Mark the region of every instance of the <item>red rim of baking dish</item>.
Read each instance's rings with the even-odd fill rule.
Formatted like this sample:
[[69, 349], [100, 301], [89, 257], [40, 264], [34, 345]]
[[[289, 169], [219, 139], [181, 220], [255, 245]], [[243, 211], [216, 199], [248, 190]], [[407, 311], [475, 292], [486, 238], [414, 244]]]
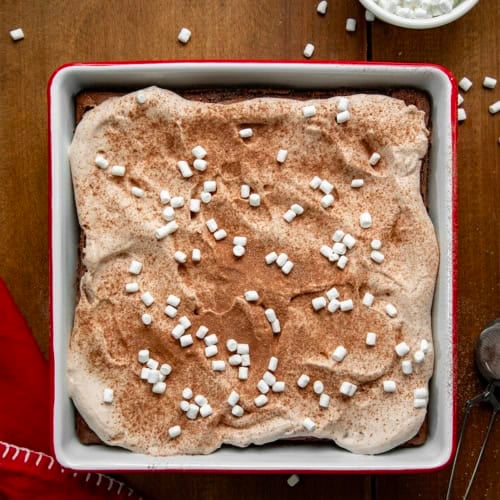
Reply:
[[[365, 474], [400, 474], [436, 472], [448, 467], [456, 451], [457, 392], [457, 291], [458, 257], [458, 190], [456, 149], [457, 141], [457, 107], [458, 90], [456, 80], [452, 72], [443, 66], [429, 63], [381, 62], [376, 61], [320, 60], [311, 61], [295, 60], [223, 60], [211, 59], [205, 60], [195, 59], [193, 60], [158, 60], [87, 62], [66, 63], [57, 68], [50, 76], [47, 87], [48, 120], [48, 193], [49, 237], [48, 241], [49, 263], [49, 352], [51, 415], [51, 440], [52, 454], [56, 457], [54, 442], [54, 416], [55, 398], [53, 308], [53, 281], [52, 276], [53, 264], [52, 241], [52, 153], [51, 90], [54, 78], [64, 69], [74, 67], [122, 66], [131, 65], [200, 64], [212, 63], [232, 65], [233, 64], [308, 64], [350, 66], [369, 66], [384, 67], [431, 68], [439, 71], [447, 77], [451, 84], [451, 129], [452, 233], [451, 255], [452, 261], [452, 399], [452, 444], [449, 457], [444, 463], [435, 467], [411, 469], [359, 469], [333, 470], [288, 468], [274, 469], [208, 469], [204, 468], [186, 469], [182, 468], [134, 469], [109, 469], [109, 473], [199, 473], [222, 474], [287, 474], [291, 473], [312, 474]], [[83, 469], [92, 472], [94, 469]], [[106, 469], [95, 469], [100, 472]]]

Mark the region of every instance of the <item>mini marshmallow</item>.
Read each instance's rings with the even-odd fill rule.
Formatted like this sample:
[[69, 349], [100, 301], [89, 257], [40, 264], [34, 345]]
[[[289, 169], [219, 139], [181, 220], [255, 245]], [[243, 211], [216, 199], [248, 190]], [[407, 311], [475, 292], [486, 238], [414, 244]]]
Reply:
[[387, 381], [383, 381], [383, 388], [384, 392], [392, 393], [396, 392], [396, 382], [391, 380], [385, 380]]
[[349, 106], [349, 99], [345, 97], [340, 97], [337, 103], [337, 112], [341, 113], [342, 112], [347, 111]]
[[419, 408], [426, 408], [428, 401], [427, 399], [414, 399], [414, 408], [418, 409]]
[[309, 43], [307, 43], [304, 49], [303, 53], [304, 57], [309, 58], [313, 55], [315, 48], [315, 47], [313, 44]]
[[347, 18], [346, 21], [346, 26], [345, 28], [347, 32], [355, 32], [356, 30], [356, 19], [352, 18]]
[[340, 295], [338, 291], [335, 287], [333, 287], [327, 291], [326, 294], [327, 297], [330, 301], [334, 299], [337, 299]]
[[160, 193], [159, 198], [160, 196], [160, 201], [162, 204], [166, 204], [170, 202], [170, 195], [168, 190], [161, 190]]
[[160, 373], [158, 370], [154, 369], [150, 369], [148, 375], [147, 382], [151, 384], [154, 384], [158, 382], [160, 377]]
[[460, 94], [458, 94], [457, 100], [457, 104], [459, 107], [463, 104], [464, 100], [463, 96]]
[[157, 370], [159, 363], [158, 361], [152, 358], [148, 359], [146, 366], [152, 370]]
[[193, 166], [197, 171], [204, 172], [207, 168], [207, 161], [202, 159], [195, 159], [193, 162]]
[[192, 248], [191, 258], [193, 262], [200, 262], [201, 260], [201, 253], [200, 249], [196, 248], [194, 248], [193, 250]]
[[385, 310], [386, 314], [393, 318], [397, 316], [397, 310], [395, 306], [389, 303], [385, 306]]
[[242, 138], [249, 138], [253, 136], [253, 130], [250, 128], [244, 128], [239, 131], [239, 136]]
[[316, 9], [318, 14], [323, 15], [325, 15], [327, 10], [328, 4], [326, 0], [322, 0], [317, 4], [317, 8]]
[[183, 27], [178, 34], [178, 39], [181, 43], [186, 44], [188, 43], [191, 37], [191, 31], [187, 28]]
[[370, 253], [370, 257], [375, 263], [380, 264], [384, 261], [385, 257], [384, 258], [384, 254], [379, 251], [375, 250], [374, 250]]
[[371, 346], [375, 346], [376, 344], [377, 334], [373, 332], [368, 332], [366, 338], [366, 345]]
[[261, 394], [254, 399], [254, 402], [255, 406], [260, 407], [261, 407], [267, 404], [268, 400], [268, 398], [263, 394]]
[[471, 80], [464, 76], [459, 82], [458, 84], [461, 89], [465, 92], [469, 91], [473, 84]]
[[197, 405], [201, 407], [209, 402], [208, 401], [203, 395], [196, 395], [194, 399], [194, 400]]
[[189, 409], [190, 403], [187, 401], [183, 400], [179, 403], [179, 407], [183, 412], [187, 412]]
[[270, 265], [276, 261], [278, 257], [277, 253], [273, 251], [274, 252], [271, 252], [265, 256], [265, 260], [266, 264]]
[[194, 157], [198, 159], [203, 159], [207, 155], [207, 151], [200, 145], [196, 145], [191, 151]]
[[212, 195], [209, 193], [203, 191], [200, 195], [200, 199], [204, 204], [208, 204], [212, 199]]
[[372, 225], [372, 218], [369, 212], [362, 212], [359, 218], [359, 223], [361, 227], [361, 228], [366, 229], [371, 227]]
[[275, 375], [268, 371], [266, 371], [263, 376], [262, 379], [268, 386], [272, 386], [276, 382], [276, 378]]
[[351, 187], [354, 188], [360, 188], [364, 186], [364, 180], [362, 179], [353, 179], [351, 182]]
[[286, 160], [288, 155], [288, 151], [283, 149], [280, 149], [277, 154], [276, 161], [279, 163], [284, 163]]
[[126, 168], [123, 166], [116, 165], [111, 168], [111, 175], [116, 176], [122, 177], [124, 176], [126, 172]]
[[295, 486], [299, 483], [300, 479], [300, 478], [297, 474], [293, 474], [287, 479], [287, 483], [290, 487], [294, 487]]
[[142, 271], [142, 267], [143, 267], [142, 263], [136, 260], [132, 260], [129, 267], [128, 272], [132, 274], [137, 275]]
[[138, 198], [143, 198], [145, 193], [144, 190], [135, 186], [131, 188], [131, 191], [132, 195]]
[[270, 358], [268, 365], [268, 370], [272, 371], [270, 372], [275, 372], [278, 366], [278, 358], [273, 356], [273, 357]]
[[414, 391], [414, 398], [417, 399], [428, 399], [429, 397], [429, 393], [427, 388], [425, 387], [419, 387], [421, 388], [416, 388]]
[[227, 403], [231, 406], [233, 407], [239, 402], [240, 398], [239, 394], [235, 391], [233, 390], [230, 394], [227, 400]]
[[189, 178], [193, 176], [193, 172], [189, 166], [189, 164], [185, 161], [182, 160], [177, 162], [177, 167], [181, 174], [184, 178]]
[[159, 381], [154, 384], [153, 383], [152, 391], [153, 393], [158, 394], [164, 394], [166, 390], [166, 383], [161, 381]]
[[413, 368], [411, 360], [403, 360], [401, 364], [402, 371], [405, 375], [409, 375], [413, 373]]
[[303, 115], [305, 118], [309, 118], [315, 116], [316, 114], [316, 107], [313, 105], [307, 105], [309, 106], [304, 106], [302, 109]]
[[285, 391], [285, 382], [283, 381], [276, 381], [272, 386], [272, 392], [279, 393], [281, 393]]
[[273, 323], [277, 318], [275, 311], [271, 308], [269, 308], [264, 311], [266, 318], [267, 319], [269, 323]]
[[186, 334], [186, 335], [181, 336], [179, 340], [180, 342], [181, 347], [185, 348], [193, 344], [193, 340], [191, 335], [190, 334]]
[[483, 81], [483, 87], [490, 89], [494, 89], [496, 87], [497, 81], [496, 79], [492, 77], [486, 76]]
[[241, 236], [235, 236], [233, 239], [233, 245], [237, 245], [245, 247], [247, 244], [247, 237]]
[[171, 366], [167, 363], [163, 363], [160, 368], [160, 373], [165, 376], [168, 376], [172, 371], [172, 370]]
[[313, 382], [313, 390], [315, 394], [320, 395], [323, 393], [324, 389], [324, 385], [321, 381], [317, 380]]
[[250, 355], [248, 354], [241, 354], [241, 366], [245, 367], [249, 367], [251, 364]]
[[260, 195], [255, 193], [252, 193], [249, 197], [249, 205], [253, 207], [259, 207], [261, 202]]
[[163, 239], [168, 235], [173, 234], [178, 228], [179, 227], [176, 221], [170, 221], [165, 225], [159, 228], [155, 231], [155, 236], [157, 240], [159, 240]]
[[104, 156], [100, 155], [97, 155], [95, 159], [95, 164], [100, 168], [104, 170], [108, 168], [109, 164], [108, 160], [105, 159]]
[[282, 267], [281, 270], [283, 273], [283, 274], [287, 275], [290, 273], [294, 266], [294, 264], [292, 261], [288, 260]]
[[337, 362], [342, 362], [347, 354], [347, 350], [344, 346], [340, 345], [335, 350], [331, 355], [332, 359], [336, 361]]
[[288, 260], [288, 255], [285, 253], [280, 253], [277, 258], [276, 261], [276, 263], [280, 268], [283, 267]]
[[185, 329], [181, 324], [177, 324], [172, 330], [171, 333], [172, 337], [177, 340], [185, 333]]
[[314, 431], [316, 428], [316, 424], [309, 418], [307, 418], [303, 420], [303, 427], [308, 431]]
[[315, 311], [318, 311], [325, 307], [326, 307], [327, 303], [325, 298], [321, 296], [320, 297], [316, 297], [312, 299], [312, 306]]
[[154, 298], [151, 294], [150, 292], [145, 292], [141, 295], [141, 299], [145, 306], [147, 307], [151, 306], [154, 302]]
[[229, 352], [236, 352], [238, 347], [238, 344], [236, 340], [234, 339], [228, 339], [226, 343], [226, 347]]
[[227, 233], [224, 229], [220, 229], [213, 233], [215, 240], [219, 241], [226, 238], [227, 237]]
[[426, 339], [422, 339], [420, 343], [420, 350], [425, 354], [427, 354], [428, 353], [430, 349], [430, 345], [428, 341]]
[[138, 359], [139, 363], [147, 363], [149, 360], [149, 350], [145, 349], [138, 351]]
[[350, 234], [345, 234], [345, 235], [342, 240], [342, 242], [348, 249], [352, 249], [355, 245], [356, 243], [356, 239]]
[[184, 197], [180, 196], [175, 196], [171, 198], [170, 203], [173, 208], [179, 208], [183, 207], [185, 202]]
[[211, 233], [215, 233], [218, 229], [218, 226], [216, 221], [213, 218], [206, 221], [206, 225], [208, 229]]
[[245, 247], [240, 245], [235, 245], [233, 248], [233, 255], [238, 258], [242, 257], [246, 252]]
[[371, 241], [370, 245], [373, 250], [380, 250], [382, 246], [381, 240], [375, 239]]
[[327, 307], [327, 310], [331, 313], [335, 313], [340, 307], [340, 302], [336, 299], [332, 299], [329, 303]]
[[134, 293], [138, 291], [139, 291], [139, 284], [135, 282], [131, 282], [133, 283], [127, 283], [125, 286], [125, 291], [128, 293]]
[[303, 388], [304, 388], [308, 385], [310, 381], [310, 377], [305, 374], [301, 374], [298, 379], [297, 382], [298, 387]]
[[218, 354], [218, 350], [217, 345], [210, 345], [205, 348], [205, 356], [208, 358], [212, 357]]
[[243, 199], [249, 198], [250, 194], [250, 186], [246, 184], [242, 184], [240, 187], [240, 194], [241, 198], [245, 198]]
[[366, 292], [362, 300], [363, 305], [367, 306], [365, 307], [370, 307], [373, 305], [374, 301], [374, 297], [371, 293], [367, 292]]
[[330, 194], [328, 194], [321, 198], [320, 203], [323, 208], [329, 208], [334, 202], [334, 197]]
[[218, 343], [218, 338], [216, 334], [211, 334], [204, 337], [204, 341], [206, 345], [207, 346], [214, 345]]
[[346, 110], [336, 114], [336, 122], [339, 124], [341, 124], [346, 122], [351, 118], [350, 113], [348, 110]]
[[255, 302], [259, 300], [259, 295], [257, 291], [253, 290], [249, 290], [244, 293], [244, 297], [247, 302]]
[[180, 251], [176, 251], [174, 254], [174, 257], [175, 261], [181, 264], [183, 264], [187, 262], [187, 256], [184, 252]]
[[290, 210], [287, 210], [283, 216], [283, 218], [286, 222], [291, 223], [295, 218], [297, 214], [293, 211], [289, 209]]
[[201, 208], [201, 200], [199, 199], [190, 199], [189, 204], [189, 206], [190, 212], [195, 213], [199, 213]]
[[410, 352], [410, 348], [406, 342], [401, 342], [395, 346], [395, 350], [398, 356], [403, 357]]
[[193, 392], [191, 388], [187, 387], [183, 389], [182, 393], [182, 397], [187, 400], [191, 399], [193, 396]]
[[321, 184], [322, 180], [322, 179], [317, 176], [314, 176], [311, 180], [309, 184], [309, 186], [313, 189], [318, 189]]
[[417, 350], [414, 354], [413, 358], [416, 363], [419, 364], [423, 362], [425, 358], [425, 354], [420, 350]]
[[332, 184], [326, 180], [322, 180], [319, 186], [319, 189], [325, 194], [330, 194], [333, 190], [334, 187], [333, 184]]
[[459, 108], [458, 110], [457, 117], [458, 121], [461, 122], [466, 120], [467, 116], [466, 112], [463, 108]]
[[247, 380], [248, 378], [248, 367], [239, 367], [238, 372], [238, 379], [241, 380]]
[[140, 378], [143, 380], [147, 380], [149, 376], [150, 369], [146, 367], [142, 367], [141, 369]]
[[12, 40], [16, 42], [21, 40], [24, 39], [25, 36], [23, 31], [22, 28], [17, 28], [12, 30], [11, 31], [10, 29], [9, 34]]
[[225, 371], [226, 365], [225, 367], [225, 362], [222, 360], [214, 360], [216, 361], [212, 361], [212, 370], [215, 371]]
[[351, 397], [354, 395], [357, 390], [357, 386], [356, 385], [346, 381], [343, 381], [340, 387], [340, 393], [346, 396]]
[[352, 299], [348, 299], [340, 302], [340, 310], [344, 312], [346, 312], [352, 310], [354, 308]]
[[328, 258], [330, 261], [333, 254], [333, 252], [332, 248], [326, 245], [322, 245], [320, 249], [320, 254], [326, 258]]
[[270, 388], [268, 384], [262, 379], [257, 383], [257, 389], [263, 394], [267, 394], [270, 390]]
[[203, 191], [206, 192], [212, 193], [216, 192], [217, 188], [217, 184], [216, 181], [212, 180], [207, 180], [209, 181], [205, 181], [203, 185]]
[[330, 396], [324, 393], [320, 394], [319, 405], [321, 408], [328, 408], [330, 404]]
[[105, 388], [103, 391], [103, 402], [109, 404], [113, 402], [114, 395], [113, 390], [114, 389], [109, 388]]
[[173, 426], [168, 429], [168, 433], [169, 437], [173, 439], [176, 438], [181, 435], [181, 427], [178, 425], [174, 425], [176, 426]]
[[372, 166], [374, 166], [380, 161], [381, 157], [381, 156], [378, 152], [374, 152], [371, 156], [369, 160], [369, 164]]
[[292, 204], [290, 208], [296, 215], [301, 215], [304, 213], [304, 209], [301, 205], [294, 203], [296, 204]]
[[148, 326], [152, 324], [152, 316], [146, 313], [144, 313], [141, 317], [142, 323], [146, 326]]
[[242, 407], [238, 405], [236, 405], [232, 408], [231, 412], [233, 416], [238, 417], [242, 417], [244, 413], [244, 411]]
[[367, 10], [365, 10], [365, 20], [368, 22], [374, 22], [375, 20], [375, 16], [371, 11]]
[[332, 250], [333, 252], [339, 255], [344, 255], [346, 252], [346, 246], [344, 243], [340, 242], [335, 242], [332, 248]]
[[271, 328], [273, 333], [275, 334], [279, 334], [281, 331], [280, 321], [277, 319], [271, 323]]
[[186, 416], [188, 419], [195, 420], [198, 415], [199, 411], [199, 407], [196, 404], [192, 403], [191, 403], [187, 412], [186, 411]]
[[162, 213], [162, 217], [167, 221], [172, 221], [175, 217], [175, 210], [170, 206], [166, 206]]
[[243, 355], [249, 354], [249, 344], [243, 343], [238, 343], [237, 349], [237, 353]]
[[168, 296], [166, 302], [167, 304], [172, 306], [176, 308], [180, 305], [181, 301], [181, 299], [180, 298], [172, 294]]
[[237, 366], [241, 365], [242, 360], [241, 355], [237, 354], [232, 354], [228, 359], [229, 364], [232, 366]]
[[500, 99], [489, 106], [489, 111], [491, 114], [495, 114], [500, 111]]

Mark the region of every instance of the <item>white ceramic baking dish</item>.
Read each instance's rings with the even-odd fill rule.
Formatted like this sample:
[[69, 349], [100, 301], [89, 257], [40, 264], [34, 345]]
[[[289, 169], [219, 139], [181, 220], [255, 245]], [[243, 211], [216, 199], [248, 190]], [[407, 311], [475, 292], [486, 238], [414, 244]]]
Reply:
[[[183, 471], [274, 472], [295, 471], [316, 473], [375, 472], [413, 472], [434, 470], [443, 467], [449, 462], [455, 446], [456, 280], [456, 182], [455, 159], [457, 91], [453, 77], [445, 69], [431, 65], [321, 62], [270, 62], [153, 62], [74, 64], [64, 66], [54, 73], [48, 85], [50, 168], [50, 273], [53, 406], [53, 444], [56, 457], [64, 467], [83, 470], [172, 470]], [[243, 449], [226, 447], [208, 456], [153, 457], [106, 446], [85, 446], [80, 443], [75, 432], [73, 407], [65, 386], [66, 356], [74, 315], [79, 232], [67, 153], [75, 125], [74, 96], [82, 89], [135, 89], [155, 84], [164, 88], [202, 86], [250, 86], [259, 85], [310, 89], [343, 87], [364, 88], [412, 87], [428, 91], [432, 102], [432, 141], [429, 184], [429, 211], [435, 227], [441, 251], [439, 272], [434, 300], [432, 321], [436, 358], [430, 393], [428, 438], [424, 446], [398, 449], [376, 456], [356, 455], [329, 444], [305, 443], [281, 443]]]

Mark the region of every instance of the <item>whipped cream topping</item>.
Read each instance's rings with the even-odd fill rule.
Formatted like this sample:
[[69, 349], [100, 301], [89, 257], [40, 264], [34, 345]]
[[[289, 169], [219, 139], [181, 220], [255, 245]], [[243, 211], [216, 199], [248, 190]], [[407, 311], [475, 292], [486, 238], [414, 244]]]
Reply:
[[[329, 439], [356, 453], [381, 453], [407, 441], [417, 433], [426, 415], [425, 407], [414, 408], [414, 389], [426, 387], [433, 368], [431, 305], [438, 262], [438, 244], [420, 194], [420, 166], [429, 146], [423, 111], [394, 98], [378, 95], [349, 96], [350, 120], [339, 125], [335, 120], [339, 98], [309, 100], [259, 98], [235, 103], [211, 104], [186, 100], [167, 90], [152, 87], [141, 91], [141, 104], [136, 93], [109, 99], [84, 115], [74, 134], [70, 156], [78, 218], [85, 237], [80, 293], [68, 356], [67, 375], [69, 394], [87, 423], [105, 443], [155, 455], [211, 453], [225, 443], [241, 447], [299, 436]], [[217, 182], [211, 201], [194, 214], [187, 203], [174, 211], [178, 230], [158, 241], [154, 232], [164, 224], [161, 190], [188, 200], [199, 198], [207, 179]], [[164, 394], [155, 394], [141, 379], [137, 353], [146, 347], [154, 358], [172, 366]], [[349, 252], [349, 265], [341, 270], [318, 251], [339, 227], [354, 237], [357, 243]], [[189, 317], [194, 343], [184, 348], [169, 334], [178, 321], [163, 313], [168, 295], [180, 297], [179, 315]], [[208, 397], [213, 413], [205, 418], [187, 420], [179, 406], [185, 386]], [[354, 303], [349, 312], [314, 311], [310, 301], [334, 288]], [[273, 356], [280, 361], [274, 376], [284, 383], [284, 392], [269, 392], [263, 405], [257, 386]], [[410, 361], [424, 338], [430, 344], [423, 363], [414, 364], [411, 375], [404, 374], [394, 346], [406, 341]], [[229, 365], [226, 344], [233, 339], [249, 345], [248, 379], [239, 376], [242, 367]], [[192, 150], [200, 144], [206, 151], [206, 169], [186, 178], [179, 173], [178, 161], [194, 162]], [[308, 186], [314, 175], [333, 183], [334, 204], [325, 210], [318, 201], [318, 192]], [[204, 342], [193, 335], [203, 325], [218, 336], [218, 357], [206, 358]], [[284, 274], [278, 266], [266, 264], [265, 256], [276, 249], [295, 263], [292, 273]], [[296, 382], [302, 373], [323, 383], [323, 405], [311, 384], [302, 390]], [[97, 154], [126, 170], [122, 177], [94, 165]], [[193, 248], [201, 251], [201, 262], [179, 264], [173, 259], [176, 251], [190, 255]], [[378, 265], [370, 259], [372, 239], [383, 240], [384, 261]], [[147, 311], [139, 297], [147, 291], [156, 299], [147, 309], [153, 323], [145, 327], [140, 318]], [[214, 218], [229, 236], [219, 241], [207, 230], [206, 222]], [[259, 206], [251, 206], [239, 190], [245, 184], [261, 197]], [[233, 237], [245, 234], [245, 254], [239, 258], [233, 254]], [[304, 212], [290, 224], [282, 216], [296, 202]], [[279, 319], [280, 333], [274, 333], [264, 312], [271, 308]], [[330, 356], [340, 344], [349, 352], [340, 364]], [[361, 229], [358, 216], [365, 211], [371, 214], [372, 227]], [[233, 390], [239, 394], [237, 417], [227, 401]], [[345, 381], [357, 387], [351, 398], [341, 394], [340, 388]], [[124, 285], [132, 280], [139, 284], [139, 293], [127, 293]], [[113, 388], [113, 403], [103, 403], [103, 389]], [[212, 359], [225, 361], [225, 371], [212, 371]], [[383, 380], [394, 381], [397, 388], [393, 393], [384, 392]], [[128, 273], [131, 261], [143, 264], [139, 275]], [[288, 153], [285, 163], [276, 162], [276, 152], [285, 148]], [[368, 332], [377, 332], [376, 346], [365, 344]], [[168, 431], [179, 424], [183, 431], [173, 440]], [[384, 311], [388, 303], [398, 308], [393, 319]], [[371, 308], [362, 304], [367, 291], [374, 296]], [[257, 291], [257, 301], [244, 300], [247, 290]], [[351, 189], [352, 179], [363, 179], [363, 189]], [[375, 151], [382, 157], [374, 167], [368, 161]], [[252, 128], [252, 136], [241, 139], [239, 131]], [[133, 186], [144, 191], [141, 198], [131, 195]], [[315, 109], [306, 119], [304, 109]], [[306, 418], [316, 425], [306, 427]]]

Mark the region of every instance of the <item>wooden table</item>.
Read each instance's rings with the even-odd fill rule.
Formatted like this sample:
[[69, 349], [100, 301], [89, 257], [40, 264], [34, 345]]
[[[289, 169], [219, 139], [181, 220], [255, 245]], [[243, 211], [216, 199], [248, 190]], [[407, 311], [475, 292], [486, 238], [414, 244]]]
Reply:
[[[420, 32], [395, 28], [381, 22], [365, 23], [363, 8], [354, 0], [332, 0], [326, 17], [315, 14], [316, 0], [174, 0], [82, 0], [1, 0], [0, 5], [0, 80], [2, 87], [0, 98], [0, 274], [6, 281], [45, 355], [48, 350], [48, 309], [47, 132], [46, 85], [51, 72], [61, 64], [73, 61], [137, 60], [142, 59], [301, 59], [304, 46], [309, 41], [316, 45], [314, 59], [331, 59], [433, 62], [449, 67], [459, 79], [465, 74], [475, 83], [464, 99], [469, 119], [459, 127], [459, 286], [458, 321], [459, 348], [459, 408], [481, 389], [472, 361], [475, 339], [485, 323], [500, 315], [500, 144], [500, 115], [493, 117], [487, 111], [488, 104], [500, 98], [500, 85], [494, 90], [484, 90], [480, 84], [485, 74], [500, 78], [500, 0], [483, 0], [464, 18], [444, 28]], [[334, 476], [302, 476], [299, 486], [289, 488], [283, 475], [130, 475], [126, 479], [148, 498], [347, 498], [351, 500], [372, 498], [443, 499], [450, 468], [426, 475]], [[472, 498], [500, 499], [499, 448], [500, 428], [495, 427], [472, 493]], [[453, 498], [464, 492], [488, 418], [488, 408], [482, 408], [473, 416], [459, 465]], [[194, 32], [191, 42], [184, 47], [175, 40], [180, 27], [187, 26]], [[20, 26], [25, 30], [25, 41], [11, 43], [7, 31]], [[345, 18], [354, 17], [359, 21], [356, 33], [345, 33]]]

